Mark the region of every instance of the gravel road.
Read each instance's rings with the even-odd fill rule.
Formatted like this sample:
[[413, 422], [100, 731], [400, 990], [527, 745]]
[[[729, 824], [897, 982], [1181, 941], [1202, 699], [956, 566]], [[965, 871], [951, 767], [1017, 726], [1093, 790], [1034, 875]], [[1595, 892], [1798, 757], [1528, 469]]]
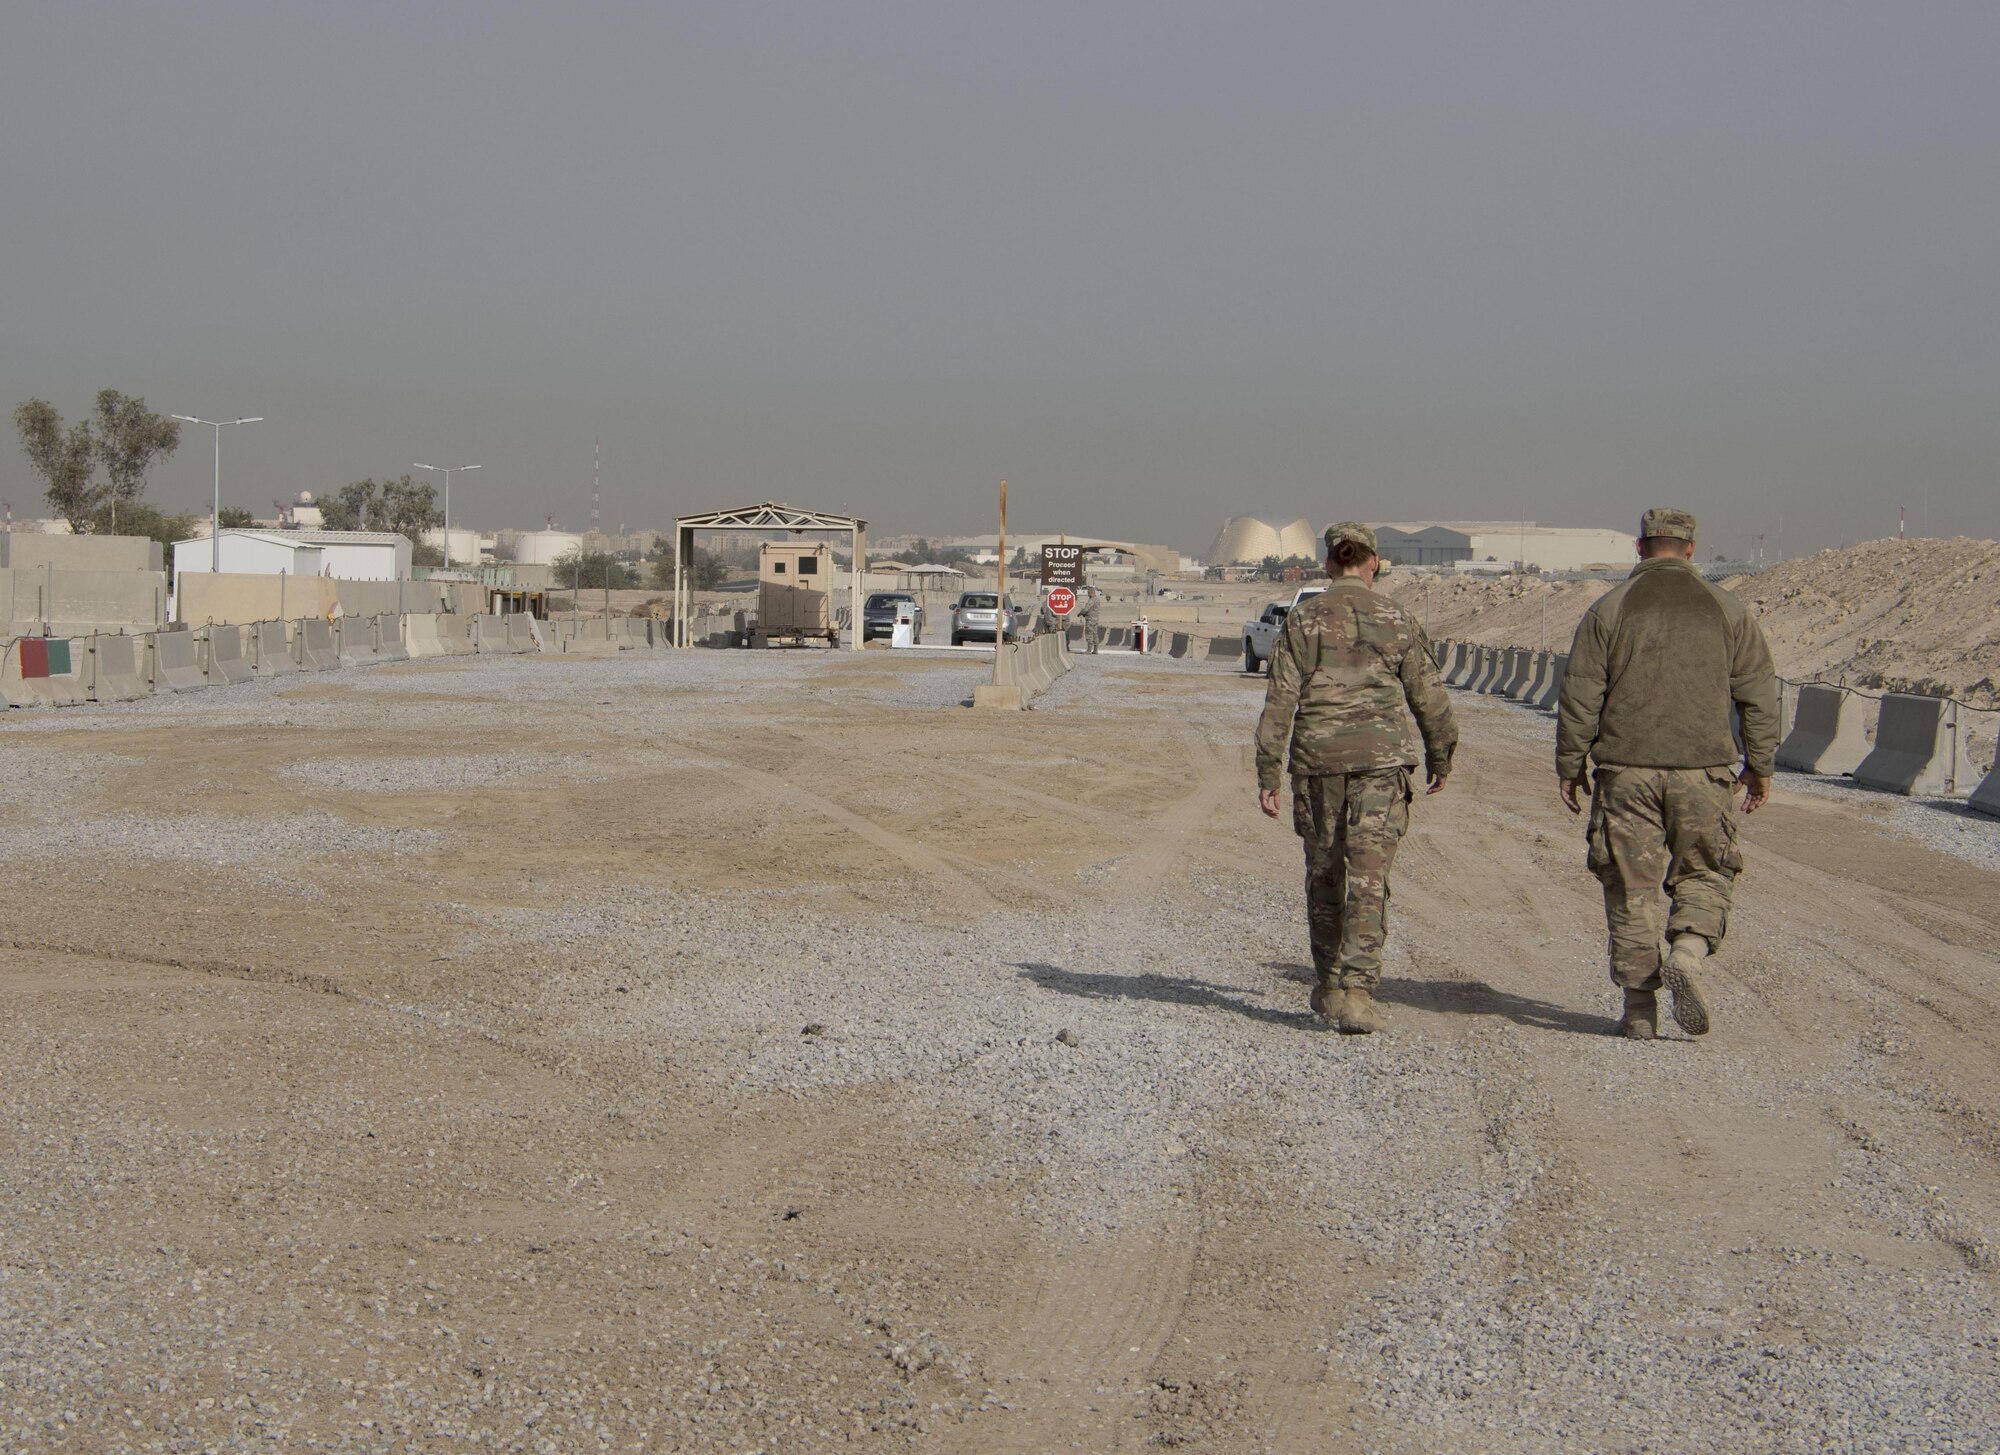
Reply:
[[2000, 1450], [1999, 823], [1787, 778], [1745, 830], [1750, 866], [1713, 986], [1715, 1033], [1642, 1046], [1611, 1040], [1601, 912], [1575, 823], [1553, 799], [1548, 716], [1457, 694], [1466, 745], [1447, 794], [1422, 803], [1398, 869], [1383, 1036], [1344, 1039], [1310, 1020], [1296, 840], [1257, 813], [1245, 749], [1262, 685], [1219, 665], [1100, 655], [1019, 716], [964, 711], [979, 663], [940, 655], [691, 652], [589, 660], [534, 657], [398, 666], [1, 721], [0, 852], [16, 890], [1, 954], [0, 1450], [373, 1450], [1638, 1452]]

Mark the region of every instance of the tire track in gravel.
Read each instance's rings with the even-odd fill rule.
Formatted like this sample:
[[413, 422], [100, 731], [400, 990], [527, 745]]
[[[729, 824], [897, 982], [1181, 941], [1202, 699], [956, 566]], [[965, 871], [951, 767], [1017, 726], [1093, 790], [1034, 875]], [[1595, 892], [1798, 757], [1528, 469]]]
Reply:
[[[726, 758], [717, 767], [736, 785], [754, 787], [779, 803], [800, 805], [848, 830], [857, 838], [897, 858], [913, 870], [931, 880], [949, 897], [956, 910], [992, 910], [1016, 903], [1023, 894], [1037, 900], [1046, 895], [1046, 887], [1005, 869], [984, 865], [961, 867], [946, 853], [850, 809], [779, 774]], [[995, 894], [988, 882], [1002, 882], [1015, 896], [1006, 900]]]
[[1188, 768], [1196, 786], [1142, 830], [1142, 847], [1119, 866], [1108, 896], [1113, 905], [1128, 909], [1138, 907], [1156, 898], [1175, 866], [1196, 847], [1199, 836], [1228, 797], [1243, 790], [1242, 774], [1232, 754], [1211, 743], [1187, 743]]
[[1154, 1225], [1125, 1233], [1112, 1240], [1060, 1249], [1037, 1260], [1042, 1270], [1003, 1313], [998, 1325], [1013, 1331], [987, 1362], [985, 1373], [1014, 1409], [1012, 1418], [990, 1443], [974, 1439], [962, 1449], [1013, 1452], [1071, 1446], [1107, 1451], [1123, 1447], [1120, 1431], [1129, 1425], [1142, 1379], [1166, 1345], [1185, 1310], [1198, 1241], [1194, 1214], [1175, 1208]]

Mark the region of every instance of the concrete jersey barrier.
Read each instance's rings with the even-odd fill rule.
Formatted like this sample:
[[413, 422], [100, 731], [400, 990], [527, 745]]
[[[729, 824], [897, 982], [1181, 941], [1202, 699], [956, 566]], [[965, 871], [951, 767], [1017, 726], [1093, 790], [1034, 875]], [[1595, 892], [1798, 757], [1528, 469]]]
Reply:
[[1869, 754], [1865, 725], [1865, 707], [1861, 698], [1838, 687], [1807, 683], [1799, 689], [1792, 728], [1776, 751], [1776, 766], [1810, 774], [1841, 775], [1852, 773]]
[[150, 655], [148, 677], [155, 691], [187, 692], [206, 688], [209, 682], [201, 664], [199, 647], [191, 630], [153, 632], [148, 639]]
[[364, 616], [343, 616], [335, 619], [332, 625], [334, 646], [339, 666], [346, 667], [368, 664], [376, 660], [375, 635], [372, 619]]
[[1558, 709], [1565, 678], [1568, 654], [1552, 654], [1546, 682], [1542, 684], [1539, 693], [1533, 698], [1533, 705], [1539, 709], [1553, 711]]
[[1544, 650], [1535, 653], [1531, 669], [1524, 684], [1516, 696], [1517, 700], [1532, 705], [1537, 702], [1545, 689], [1552, 667], [1554, 654]]
[[403, 616], [395, 614], [381, 614], [374, 618], [377, 659], [383, 661], [406, 661], [410, 655], [403, 640]]
[[341, 665], [330, 623], [323, 618], [304, 618], [292, 624], [291, 641], [293, 659], [301, 671], [315, 672], [333, 670]]
[[503, 618], [505, 636], [511, 650], [518, 652], [532, 652], [541, 650], [541, 643], [536, 634], [533, 618], [526, 613], [510, 613]]
[[246, 648], [246, 637], [250, 629], [235, 624], [210, 624], [203, 631], [203, 665], [209, 682], [214, 685], [231, 685], [251, 680], [256, 675], [251, 658]]
[[1464, 642], [1448, 643], [1450, 649], [1449, 664], [1444, 670], [1443, 679], [1448, 687], [1462, 687], [1473, 658], [1473, 650], [1469, 644]]
[[439, 613], [406, 613], [403, 619], [407, 655], [415, 660], [445, 655], [446, 649], [438, 629]]
[[477, 650], [470, 632], [470, 617], [462, 613], [439, 613], [436, 618], [436, 633], [445, 655], [470, 655]]
[[1536, 670], [1539, 656], [1546, 654], [1533, 652], [1524, 648], [1517, 651], [1513, 667], [1501, 691], [1503, 695], [1513, 700], [1519, 700], [1525, 695]]
[[252, 665], [257, 676], [270, 677], [295, 674], [298, 668], [291, 655], [284, 622], [268, 620], [255, 623], [252, 627]]
[[130, 701], [153, 695], [151, 687], [140, 675], [140, 668], [136, 652], [140, 639], [128, 636], [100, 634], [89, 638], [89, 700], [99, 703]]
[[1482, 646], [1475, 649], [1475, 661], [1465, 683], [1465, 690], [1475, 693], [1484, 693], [1500, 668], [1500, 655], [1497, 650]]
[[[1062, 633], [1048, 632], [1023, 642], [1007, 642], [1000, 649], [1005, 665], [1006, 685], [1018, 692], [1018, 700], [999, 704], [1008, 707], [1025, 707], [1074, 665]], [[975, 700], [988, 689], [982, 687], [975, 695]]]
[[480, 613], [472, 618], [472, 638], [477, 652], [481, 654], [501, 653], [514, 654], [533, 649], [531, 645], [524, 646], [510, 626], [511, 616]]
[[1977, 812], [2000, 818], [2000, 764], [1996, 764], [1987, 774], [1968, 799], [1968, 807]]
[[4, 664], [0, 664], [0, 694], [9, 706], [19, 707], [76, 705], [88, 700], [84, 643], [65, 638], [21, 636], [6, 643]]
[[1889, 693], [1882, 698], [1873, 749], [1852, 772], [1855, 784], [1912, 796], [1932, 796], [1954, 792], [1953, 772], [1964, 756], [1948, 698]]

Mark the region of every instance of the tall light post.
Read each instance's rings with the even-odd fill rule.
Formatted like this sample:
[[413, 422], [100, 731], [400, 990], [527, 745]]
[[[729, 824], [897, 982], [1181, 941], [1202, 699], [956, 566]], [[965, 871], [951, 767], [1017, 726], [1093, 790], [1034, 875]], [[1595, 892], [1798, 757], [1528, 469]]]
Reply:
[[214, 480], [212, 510], [212, 572], [220, 574], [219, 507], [219, 453], [220, 429], [225, 426], [261, 422], [264, 417], [248, 417], [225, 421], [211, 421], [189, 416], [175, 414], [170, 417], [176, 420], [214, 428]]
[[415, 462], [413, 467], [442, 473], [444, 481], [443, 508], [443, 561], [445, 569], [449, 569], [450, 563], [449, 549], [449, 501], [450, 481], [452, 473], [474, 470], [482, 467], [478, 465], [463, 465], [455, 467], [437, 467]]

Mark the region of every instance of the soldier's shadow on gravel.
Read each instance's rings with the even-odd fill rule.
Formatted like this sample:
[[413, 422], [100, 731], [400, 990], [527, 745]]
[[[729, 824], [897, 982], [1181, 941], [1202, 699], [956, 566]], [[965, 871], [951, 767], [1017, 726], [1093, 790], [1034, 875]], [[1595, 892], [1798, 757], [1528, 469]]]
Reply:
[[[1500, 1016], [1527, 1027], [1603, 1038], [1611, 1019], [1576, 1011], [1553, 1003], [1501, 991], [1482, 981], [1460, 980], [1386, 978], [1374, 989], [1377, 1001], [1440, 1013]], [[1311, 967], [1290, 962], [1265, 962], [1265, 968], [1283, 973], [1287, 978], [1311, 985], [1315, 977]]]
[[1072, 971], [1050, 964], [1035, 962], [1013, 962], [1024, 978], [1043, 988], [1076, 997], [1100, 1000], [1143, 1000], [1229, 1011], [1258, 1021], [1294, 1029], [1314, 1026], [1316, 1021], [1302, 999], [1297, 1009], [1279, 1009], [1254, 1003], [1254, 993], [1194, 979], [1147, 972], [1130, 975]]

